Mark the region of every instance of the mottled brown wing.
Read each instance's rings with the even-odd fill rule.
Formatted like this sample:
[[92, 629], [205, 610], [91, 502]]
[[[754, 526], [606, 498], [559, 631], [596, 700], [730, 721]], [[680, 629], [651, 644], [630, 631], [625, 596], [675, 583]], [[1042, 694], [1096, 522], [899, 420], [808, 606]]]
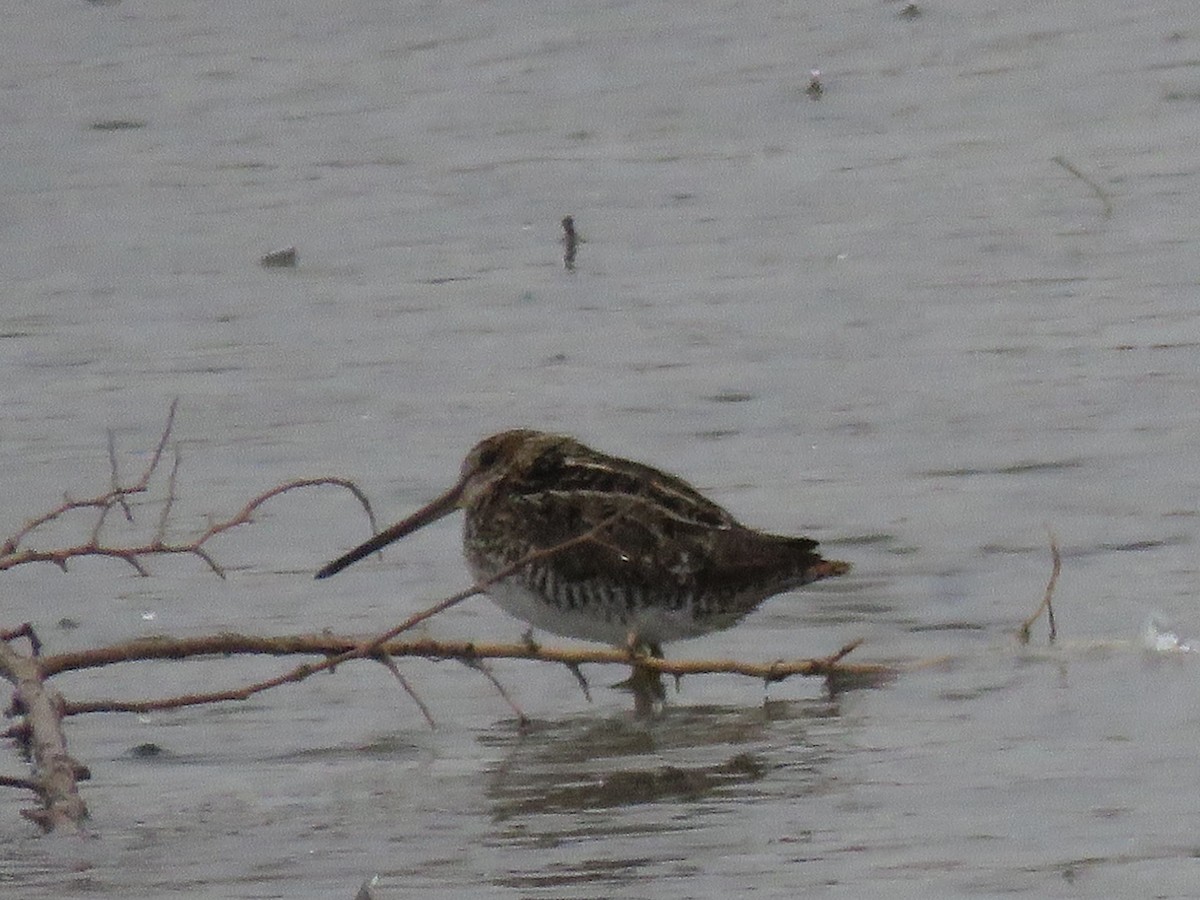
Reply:
[[740, 526], [735, 517], [722, 507], [707, 498], [684, 480], [646, 465], [595, 451], [575, 441], [565, 440], [546, 450], [510, 489], [530, 497], [547, 492], [641, 498], [678, 519], [709, 527], [727, 528]]
[[816, 541], [758, 533], [737, 525], [708, 526], [682, 516], [646, 497], [614, 495], [610, 493], [557, 490], [511, 497], [505, 517], [510, 538], [519, 536], [527, 551], [550, 548], [595, 529], [595, 536], [555, 553], [553, 565], [559, 578], [574, 582], [615, 582], [633, 589], [633, 593], [665, 596], [762, 597], [822, 576], [812, 569], [824, 561], [815, 553]]

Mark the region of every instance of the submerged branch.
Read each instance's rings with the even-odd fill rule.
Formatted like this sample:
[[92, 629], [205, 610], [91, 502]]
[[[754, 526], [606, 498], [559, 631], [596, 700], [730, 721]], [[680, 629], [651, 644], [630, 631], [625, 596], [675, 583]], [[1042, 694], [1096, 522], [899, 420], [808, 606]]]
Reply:
[[[333, 660], [345, 661], [365, 644], [359, 637], [321, 633], [273, 637], [226, 633], [204, 637], [184, 638], [154, 637], [98, 648], [44, 656], [38, 661], [45, 677], [67, 671], [96, 668], [123, 662], [237, 655], [310, 655], [326, 657], [322, 662], [299, 666], [285, 676], [225, 690], [158, 699], [65, 702], [65, 715], [107, 711], [145, 712], [230, 700], [239, 700], [280, 684], [300, 680], [330, 667]], [[624, 649], [601, 647], [551, 647], [530, 642], [496, 643], [423, 638], [415, 640], [390, 640], [375, 647], [370, 656], [458, 661], [475, 666], [482, 660], [519, 659], [562, 664], [574, 673], [583, 665], [637, 665], [664, 675], [737, 674], [773, 682], [793, 676], [837, 676], [879, 681], [896, 676], [898, 667], [874, 663], [846, 663], [842, 659], [858, 642], [828, 657], [756, 663], [730, 659], [667, 659], [633, 656]]]
[[[38, 808], [21, 810], [22, 814], [46, 831], [79, 832], [88, 810], [78, 791], [78, 781], [89, 777], [88, 770], [68, 754], [62, 724], [66, 706], [61, 695], [45, 683], [46, 677], [35, 654], [24, 656], [12, 648], [10, 638], [0, 641], [0, 674], [15, 686], [10, 714], [22, 714], [25, 727], [13, 733], [30, 757], [32, 768], [31, 778], [11, 780], [10, 785], [33, 790], [41, 801]], [[26, 626], [31, 645], [35, 645], [32, 629]]]

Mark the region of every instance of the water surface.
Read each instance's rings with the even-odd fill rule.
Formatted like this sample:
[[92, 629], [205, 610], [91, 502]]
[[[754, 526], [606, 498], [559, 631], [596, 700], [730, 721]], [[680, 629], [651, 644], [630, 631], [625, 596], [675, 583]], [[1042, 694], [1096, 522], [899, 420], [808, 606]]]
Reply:
[[[0, 473], [8, 531], [61, 499], [107, 489], [106, 429], [113, 428], [124, 473], [144, 465], [174, 396], [182, 462], [173, 530], [186, 535], [288, 477], [335, 474], [356, 478], [390, 520], [444, 489], [479, 436], [515, 424], [553, 429], [681, 473], [753, 526], [813, 535], [856, 566], [853, 576], [772, 601], [735, 630], [668, 648], [672, 655], [770, 659], [824, 654], [863, 636], [862, 659], [946, 659], [878, 689], [827, 696], [819, 683], [688, 677], [659, 721], [634, 721], [613, 673], [593, 671], [590, 705], [566, 670], [512, 662], [494, 668], [535, 724], [525, 734], [482, 676], [455, 664], [403, 664], [440, 724], [432, 731], [383, 668], [362, 663], [240, 704], [145, 717], [92, 715], [68, 723], [71, 750], [91, 767], [89, 840], [42, 840], [20, 816], [17, 792], [0, 796], [0, 885], [17, 897], [350, 897], [373, 875], [377, 897], [1031, 896], [1193, 896], [1197, 873], [1194, 755], [1200, 737], [1194, 654], [1143, 649], [1148, 619], [1194, 636], [1200, 316], [1196, 307], [1200, 42], [1192, 3], [923, 4], [916, 19], [880, 0], [823, 8], [770, 2], [622, 3], [140, 3], [15, 4], [0, 35], [0, 273]], [[350, 497], [329, 490], [285, 497], [212, 548], [230, 573], [222, 583], [195, 559], [151, 559], [149, 580], [110, 560], [5, 572], [4, 623], [35, 622], [52, 651], [151, 634], [379, 630], [466, 582], [451, 519], [326, 583], [310, 580], [315, 567], [363, 538], [368, 527]], [[232, 660], [135, 666], [60, 679], [69, 697], [143, 696], [238, 684], [279, 670], [271, 662]], [[1050, 567], [1047, 525], [1063, 547], [1058, 647], [1016, 645], [1014, 628], [1039, 603]], [[429, 626], [433, 634], [514, 639], [523, 627], [477, 599]], [[574, 274], [562, 269], [558, 222], [572, 213], [584, 238]], [[261, 254], [295, 245], [296, 270], [262, 269]], [[822, 70], [823, 98], [805, 96], [811, 68]]]

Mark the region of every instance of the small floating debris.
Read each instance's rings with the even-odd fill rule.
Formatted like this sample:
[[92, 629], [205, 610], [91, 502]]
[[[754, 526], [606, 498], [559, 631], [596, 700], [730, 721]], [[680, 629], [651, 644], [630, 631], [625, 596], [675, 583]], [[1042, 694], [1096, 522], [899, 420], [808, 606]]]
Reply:
[[1143, 629], [1143, 643], [1147, 650], [1157, 653], [1179, 653], [1194, 652], [1198, 649], [1179, 637], [1175, 632], [1168, 630], [1166, 626], [1155, 618], [1150, 616]]
[[902, 19], [911, 20], [915, 20], [923, 15], [923, 10], [914, 2], [910, 2], [903, 7], [897, 15]]
[[119, 131], [140, 129], [146, 127], [147, 122], [143, 120], [123, 119], [113, 119], [109, 120], [100, 120], [92, 122], [89, 126], [91, 130], [100, 131]]
[[574, 271], [578, 240], [573, 217], [569, 215], [560, 220], [564, 233], [562, 240], [564, 248], [564, 254], [563, 258], [564, 266], [567, 271]]
[[298, 256], [296, 247], [293, 246], [285, 248], [279, 249], [266, 254], [260, 259], [260, 264], [265, 267], [296, 267], [298, 263]]
[[721, 403], [736, 403], [747, 402], [756, 398], [753, 393], [735, 390], [726, 390], [705, 397], [704, 399], [710, 402]]
[[822, 97], [824, 90], [821, 78], [821, 73], [819, 69], [813, 68], [810, 73], [810, 80], [805, 92], [812, 100], [817, 100]]

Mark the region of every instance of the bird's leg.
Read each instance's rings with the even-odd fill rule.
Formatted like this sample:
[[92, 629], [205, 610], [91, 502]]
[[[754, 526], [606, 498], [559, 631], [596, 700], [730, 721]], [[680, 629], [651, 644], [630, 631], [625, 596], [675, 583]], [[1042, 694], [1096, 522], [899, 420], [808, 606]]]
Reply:
[[654, 714], [656, 705], [665, 700], [666, 693], [662, 681], [661, 675], [657, 670], [638, 663], [640, 659], [651, 658], [662, 658], [661, 645], [657, 642], [643, 640], [634, 629], [629, 631], [626, 641], [626, 646], [631, 658], [632, 666], [631, 676], [624, 684], [633, 692], [635, 701], [635, 713], [640, 717], [647, 717]]
[[626, 639], [626, 648], [632, 657], [649, 657], [657, 659], [664, 658], [661, 643], [656, 641], [647, 641], [641, 638], [636, 629], [631, 629], [628, 633]]
[[531, 653], [537, 653], [540, 649], [540, 644], [533, 638], [533, 628], [528, 628], [521, 637], [521, 641]]

